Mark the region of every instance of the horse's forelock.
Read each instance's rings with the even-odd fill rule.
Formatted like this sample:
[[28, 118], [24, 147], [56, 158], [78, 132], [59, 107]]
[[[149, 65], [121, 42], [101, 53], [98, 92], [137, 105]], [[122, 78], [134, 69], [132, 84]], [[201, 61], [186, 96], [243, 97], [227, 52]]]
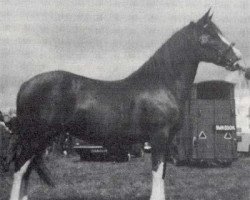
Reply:
[[219, 28], [212, 20], [209, 20], [206, 24], [202, 24], [198, 21], [197, 23], [192, 22], [188, 25], [194, 27], [201, 33], [205, 32], [216, 33], [222, 35], [223, 35], [222, 31]]

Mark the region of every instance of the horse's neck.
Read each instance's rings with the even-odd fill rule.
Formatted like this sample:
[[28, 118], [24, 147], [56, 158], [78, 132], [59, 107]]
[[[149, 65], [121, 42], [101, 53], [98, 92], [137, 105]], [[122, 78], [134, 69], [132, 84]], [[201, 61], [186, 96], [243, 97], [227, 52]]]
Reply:
[[192, 64], [188, 63], [190, 64], [183, 65], [183, 69], [185, 67], [186, 69], [189, 68], [190, 70], [183, 70], [179, 78], [174, 81], [174, 83], [175, 83], [172, 91], [175, 95], [177, 100], [180, 104], [184, 105], [184, 104], [186, 100], [189, 96], [191, 90], [195, 77], [198, 66], [198, 62], [197, 64], [193, 63]]
[[172, 91], [178, 101], [180, 101], [187, 98], [195, 77], [198, 66], [198, 61], [195, 54], [196, 52], [191, 50], [192, 49], [184, 35], [185, 34], [179, 34], [173, 38], [169, 39], [141, 68], [129, 77], [132, 81], [136, 82], [137, 87], [152, 88], [165, 88]]

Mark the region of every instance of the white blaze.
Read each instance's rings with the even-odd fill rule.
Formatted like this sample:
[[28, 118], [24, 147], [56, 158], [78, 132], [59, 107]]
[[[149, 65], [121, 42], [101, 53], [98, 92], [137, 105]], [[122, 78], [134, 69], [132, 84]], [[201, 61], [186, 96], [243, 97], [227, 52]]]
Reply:
[[[238, 58], [241, 59], [242, 58], [242, 54], [241, 53], [237, 48], [233, 47], [232, 46], [233, 51]], [[220, 34], [218, 34], [220, 38], [223, 42], [229, 46], [232, 44], [225, 38], [225, 37]]]
[[152, 190], [150, 200], [165, 200], [165, 192], [164, 187], [163, 170], [163, 166], [164, 166], [163, 162], [161, 162], [158, 167], [157, 171], [152, 171]]

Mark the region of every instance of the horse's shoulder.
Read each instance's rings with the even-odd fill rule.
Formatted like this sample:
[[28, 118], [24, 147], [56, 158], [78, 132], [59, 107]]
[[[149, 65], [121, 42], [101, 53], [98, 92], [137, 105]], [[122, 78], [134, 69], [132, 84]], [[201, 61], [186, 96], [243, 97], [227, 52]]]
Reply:
[[169, 120], [174, 120], [178, 118], [179, 114], [179, 109], [178, 105], [175, 100], [174, 96], [169, 91], [165, 90], [156, 90], [152, 92], [146, 92], [142, 93], [138, 96], [136, 101], [137, 103], [138, 112], [141, 116], [141, 117], [145, 118], [148, 123], [152, 123], [153, 124], [165, 121], [165, 122]]
[[169, 90], [164, 90], [161, 89], [150, 92], [150, 91], [143, 92], [137, 97], [136, 102], [140, 104], [144, 104], [144, 105], [157, 108], [164, 107], [175, 109], [178, 109], [178, 106], [175, 98]]

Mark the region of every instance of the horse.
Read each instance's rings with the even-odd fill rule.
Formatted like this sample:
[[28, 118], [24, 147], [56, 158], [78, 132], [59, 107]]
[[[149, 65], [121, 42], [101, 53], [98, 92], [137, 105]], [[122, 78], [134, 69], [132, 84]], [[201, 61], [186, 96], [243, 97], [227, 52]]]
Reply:
[[49, 143], [58, 135], [66, 132], [79, 138], [92, 143], [101, 143], [109, 150], [122, 151], [128, 145], [135, 143], [150, 141], [152, 148], [152, 187], [150, 200], [165, 200], [164, 178], [166, 171], [166, 158], [169, 145], [176, 132], [180, 129], [183, 120], [184, 104], [188, 97], [200, 62], [213, 63], [232, 71], [237, 69], [236, 65], [242, 56], [239, 50], [235, 48], [234, 44], [227, 41], [221, 31], [212, 20], [212, 15], [209, 9], [202, 17], [195, 22], [191, 22], [175, 33], [137, 70], [124, 79], [113, 81], [96, 80], [64, 71], [56, 71], [46, 72], [35, 76], [22, 84], [18, 93], [17, 98], [18, 140], [16, 144], [14, 160], [15, 171], [10, 200], [28, 200], [28, 182], [31, 171], [35, 169], [42, 179], [45, 173], [44, 166], [41, 159], [41, 154]]

